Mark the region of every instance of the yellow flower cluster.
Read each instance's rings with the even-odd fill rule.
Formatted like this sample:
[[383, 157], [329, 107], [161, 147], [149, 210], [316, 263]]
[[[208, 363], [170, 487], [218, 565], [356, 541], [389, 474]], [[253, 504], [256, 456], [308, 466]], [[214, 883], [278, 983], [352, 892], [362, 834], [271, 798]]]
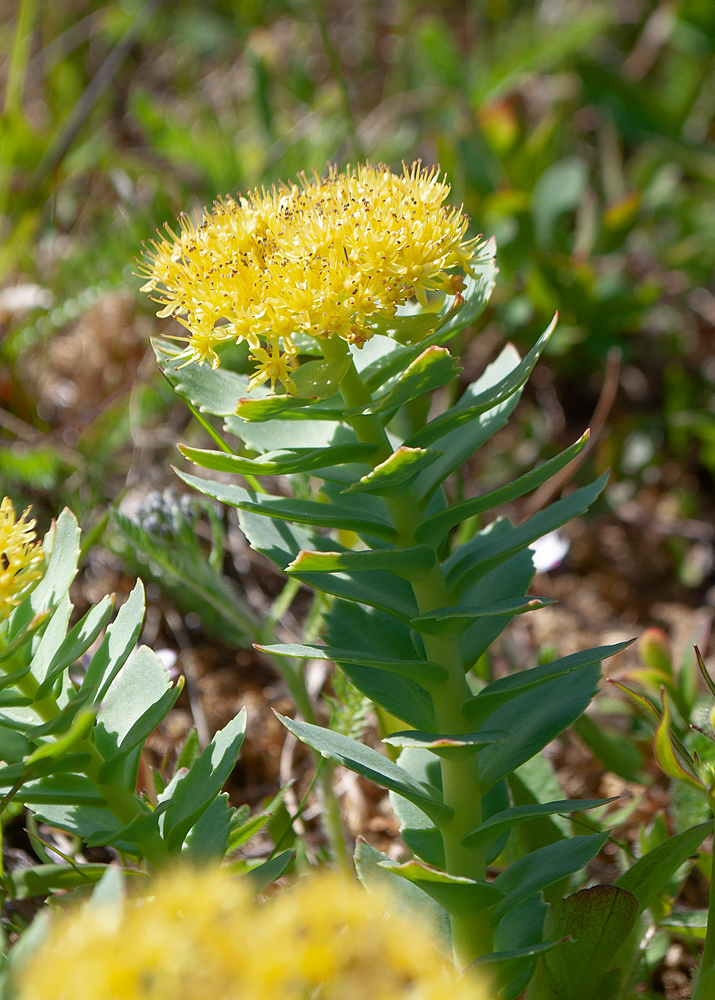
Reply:
[[413, 295], [424, 306], [428, 290], [440, 290], [455, 296], [464, 285], [455, 268], [468, 271], [477, 240], [465, 238], [468, 220], [461, 210], [444, 206], [450, 189], [435, 169], [427, 170], [416, 164], [397, 175], [384, 166], [365, 165], [340, 173], [331, 168], [327, 176], [253, 192], [246, 198], [220, 200], [201, 222], [182, 216], [178, 235], [167, 226], [168, 237], [153, 241], [140, 268], [148, 279], [141, 290], [154, 293], [163, 305], [159, 317], [174, 316], [191, 332], [180, 358], [219, 365], [218, 344], [246, 341], [259, 364], [249, 387], [280, 381], [291, 392], [290, 363], [298, 352], [293, 337], [300, 332], [319, 339], [336, 337], [360, 346], [374, 335], [369, 319], [378, 315], [390, 316]]
[[35, 521], [26, 521], [29, 508], [17, 519], [12, 503], [8, 497], [4, 497], [0, 505], [0, 621], [5, 620], [20, 603], [42, 576], [44, 572], [44, 555], [41, 543], [36, 540]]
[[193, 872], [184, 870], [162, 880], [146, 900], [125, 905], [120, 915], [111, 908], [91, 908], [61, 919], [19, 977], [17, 1000], [281, 1000], [486, 1000], [486, 994], [470, 976], [457, 979], [420, 925], [392, 920], [362, 889], [333, 874], [309, 877], [262, 905], [252, 901], [244, 884], [215, 871]]

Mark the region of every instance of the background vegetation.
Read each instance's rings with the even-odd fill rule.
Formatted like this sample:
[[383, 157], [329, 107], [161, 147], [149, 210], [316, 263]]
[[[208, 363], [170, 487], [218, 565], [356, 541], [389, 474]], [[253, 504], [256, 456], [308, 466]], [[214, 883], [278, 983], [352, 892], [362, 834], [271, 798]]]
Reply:
[[[279, 705], [286, 692], [248, 643], [281, 583], [242, 543], [234, 520], [162, 492], [175, 481], [169, 467], [178, 437], [205, 446], [204, 430], [178, 403], [156, 367], [149, 336], [174, 332], [141, 301], [131, 262], [143, 240], [182, 210], [199, 210], [219, 195], [356, 160], [440, 162], [478, 232], [497, 236], [500, 276], [485, 319], [463, 336], [464, 381], [471, 381], [509, 338], [524, 352], [559, 309], [560, 326], [512, 422], [454, 488], [468, 496], [476, 481], [492, 487], [572, 442], [590, 422], [600, 433], [576, 479], [585, 483], [610, 466], [612, 483], [591, 518], [558, 540], [569, 555], [535, 589], [563, 600], [567, 609], [539, 612], [545, 624], [515, 627], [496, 655], [516, 666], [553, 646], [565, 654], [589, 641], [628, 637], [655, 623], [670, 630], [678, 658], [691, 633], [704, 638], [712, 612], [715, 448], [715, 284], [715, 9], [709, 0], [541, 0], [434, 0], [245, 0], [85, 2], [5, 2], [0, 57], [4, 93], [0, 126], [0, 436], [0, 485], [20, 509], [31, 502], [42, 527], [66, 503], [90, 531], [76, 602], [79, 610], [112, 589], [127, 594], [138, 570], [149, 585], [150, 610], [143, 639], [186, 674], [188, 694], [154, 741], [157, 757], [174, 755], [193, 715], [206, 737], [233, 715], [237, 701]], [[656, 838], [697, 819], [680, 800], [673, 805], [636, 737], [624, 765], [623, 711], [603, 699], [613, 742], [598, 747], [587, 723], [551, 757], [570, 794], [604, 792], [601, 759], [612, 781], [639, 782], [638, 817]], [[234, 782], [242, 801], [259, 802], [292, 769], [273, 724], [257, 721]], [[679, 997], [688, 963], [686, 946], [667, 964], [669, 936], [653, 961], [653, 989]], [[391, 836], [390, 817], [363, 791], [344, 801], [349, 827], [367, 823], [375, 838]], [[366, 707], [346, 690], [331, 709], [348, 728]], [[302, 593], [283, 622], [287, 633], [310, 612]]]

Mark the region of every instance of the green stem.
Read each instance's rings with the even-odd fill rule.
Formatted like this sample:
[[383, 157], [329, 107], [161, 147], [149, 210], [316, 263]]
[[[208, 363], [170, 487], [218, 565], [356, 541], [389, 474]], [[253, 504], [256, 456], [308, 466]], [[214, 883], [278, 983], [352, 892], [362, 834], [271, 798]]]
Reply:
[[[710, 879], [707, 929], [703, 954], [695, 988], [693, 992], [693, 1000], [707, 1000], [703, 987], [705, 978], [715, 965], [715, 856], [714, 854]], [[711, 802], [711, 807], [715, 813], [715, 802]]]
[[[441, 831], [445, 853], [446, 870], [449, 874], [483, 880], [487, 874], [485, 852], [468, 849], [461, 844], [462, 837], [481, 822], [482, 816], [478, 758], [475, 754], [468, 758], [440, 761], [444, 802], [454, 810], [453, 818]], [[450, 675], [444, 685], [431, 694], [438, 732], [446, 734], [464, 733], [470, 731], [461, 713], [461, 706], [471, 695], [466, 677], [458, 640], [443, 640], [421, 633], [428, 659], [445, 667]], [[467, 917], [451, 916], [452, 939], [456, 965], [461, 969], [492, 950], [492, 932], [488, 910], [484, 910]], [[420, 509], [410, 487], [406, 487], [384, 498], [402, 545], [414, 545], [414, 532], [421, 519]], [[440, 565], [436, 564], [423, 578], [411, 584], [421, 614], [452, 604]], [[369, 460], [373, 467], [388, 458], [392, 449], [379, 417], [372, 414], [362, 414], [350, 420], [359, 442], [376, 444], [379, 448]], [[347, 406], [352, 408], [367, 404], [373, 398], [360, 377], [352, 363], [340, 387]], [[335, 339], [322, 342], [325, 359], [332, 360], [345, 356], [349, 349], [343, 341]]]

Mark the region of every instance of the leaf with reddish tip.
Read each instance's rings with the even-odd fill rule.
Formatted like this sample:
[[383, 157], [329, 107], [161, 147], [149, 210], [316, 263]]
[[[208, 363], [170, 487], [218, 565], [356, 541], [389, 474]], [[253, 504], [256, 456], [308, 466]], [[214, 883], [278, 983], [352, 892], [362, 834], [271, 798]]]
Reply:
[[663, 687], [662, 691], [663, 713], [654, 737], [654, 752], [659, 765], [664, 772], [671, 777], [682, 781], [701, 792], [705, 792], [705, 788], [698, 776], [692, 759], [680, 742], [676, 740], [671, 731], [671, 716], [669, 699]]
[[650, 721], [654, 721], [657, 726], [660, 721], [660, 716], [653, 704], [644, 696], [638, 693], [633, 691], [625, 685], [618, 681], [607, 678], [608, 683], [612, 684], [620, 689], [634, 701], [640, 709], [645, 711], [645, 714], [649, 716]]

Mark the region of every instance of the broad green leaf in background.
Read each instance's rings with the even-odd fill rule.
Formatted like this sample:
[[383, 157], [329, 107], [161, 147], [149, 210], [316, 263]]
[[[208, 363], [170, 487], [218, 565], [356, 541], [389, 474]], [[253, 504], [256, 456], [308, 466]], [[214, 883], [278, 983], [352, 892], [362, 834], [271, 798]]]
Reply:
[[616, 954], [634, 927], [638, 911], [638, 902], [632, 894], [614, 885], [598, 885], [578, 892], [550, 905], [544, 927], [544, 936], [550, 940], [571, 936], [575, 942], [567, 949], [556, 949], [540, 957], [534, 977], [527, 991], [527, 1000], [590, 1000], [596, 994], [601, 979]]

